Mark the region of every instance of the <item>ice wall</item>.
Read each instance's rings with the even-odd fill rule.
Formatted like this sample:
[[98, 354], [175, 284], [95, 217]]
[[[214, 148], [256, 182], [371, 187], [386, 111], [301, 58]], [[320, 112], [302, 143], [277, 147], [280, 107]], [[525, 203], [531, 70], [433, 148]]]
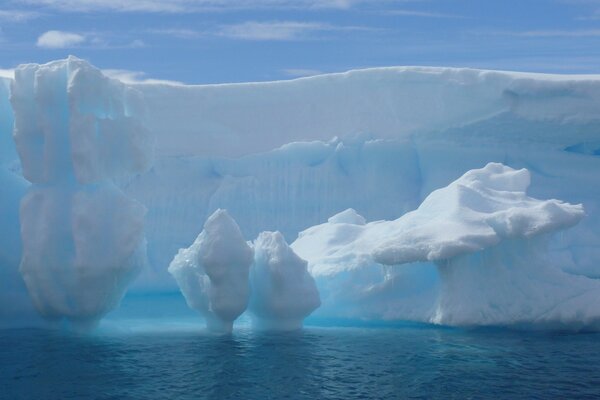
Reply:
[[[553, 261], [568, 275], [600, 279], [600, 155], [600, 76], [566, 76], [443, 68], [400, 67], [364, 70], [281, 82], [177, 87], [166, 85], [107, 86], [85, 101], [89, 110], [62, 115], [71, 123], [68, 128], [47, 109], [63, 110], [48, 99], [70, 80], [81, 83], [80, 88], [97, 87], [95, 74], [71, 74], [69, 80], [49, 66], [37, 99], [21, 106], [23, 129], [16, 139], [21, 152], [31, 159], [23, 163], [23, 174], [40, 182], [53, 176], [68, 176], [69, 185], [116, 185], [128, 197], [144, 205], [148, 211], [144, 218], [150, 266], [134, 283], [135, 290], [145, 292], [178, 290], [166, 268], [176, 251], [195, 241], [198, 226], [218, 208], [227, 208], [247, 239], [255, 237], [263, 230], [281, 231], [290, 244], [298, 233], [350, 207], [367, 220], [393, 220], [414, 209], [433, 191], [449, 184], [466, 172], [494, 160], [517, 169], [528, 168], [533, 179], [528, 193], [535, 198], [557, 198], [584, 206], [587, 216], [580, 224], [550, 239], [547, 245]], [[380, 305], [389, 304], [385, 315], [390, 317], [406, 303], [391, 294], [401, 285], [408, 296], [421, 297], [428, 291], [438, 292], [440, 281], [433, 263], [418, 269], [411, 264], [401, 270], [378, 266], [388, 279], [376, 298], [363, 299], [361, 309], [368, 314], [365, 303], [371, 301], [372, 315], [381, 315]], [[21, 167], [12, 157], [9, 182], [0, 202], [9, 200], [5, 221], [18, 221], [14, 211], [28, 184], [20, 177]], [[156, 136], [156, 161], [148, 172], [135, 172], [148, 165], [148, 143], [142, 124], [148, 127], [150, 136]], [[0, 248], [12, 261], [21, 258], [17, 247], [6, 242]], [[32, 96], [32, 66], [24, 66], [21, 73], [30, 77], [22, 92]], [[140, 105], [148, 111], [144, 120], [133, 119]], [[53, 153], [62, 162], [47, 169]], [[76, 144], [74, 151], [65, 151], [64, 143]], [[119, 150], [112, 159], [106, 155], [109, 150]], [[348, 275], [347, 280], [367, 278]]]
[[126, 193], [148, 206], [147, 233], [152, 270], [135, 284], [139, 288], [174, 289], [164, 269], [177, 249], [188, 245], [197, 235], [196, 226], [218, 208], [226, 208], [237, 221], [246, 238], [256, 237], [262, 230], [281, 231], [290, 243], [297, 233], [347, 208], [354, 208], [368, 220], [393, 219], [417, 207], [431, 191], [447, 185], [468, 170], [478, 168], [491, 161], [529, 170], [534, 178], [529, 193], [542, 198], [559, 198], [574, 203], [583, 203], [590, 217], [549, 245], [555, 257], [561, 257], [563, 268], [578, 274], [600, 277], [597, 261], [600, 257], [600, 219], [596, 216], [600, 210], [600, 138], [600, 78], [593, 76], [568, 76], [441, 68], [400, 67], [371, 69], [281, 82], [199, 86], [137, 85], [147, 100], [151, 129], [157, 136], [157, 160], [151, 172], [120, 183]]
[[84, 61], [71, 57], [67, 60], [41, 65], [33, 64], [20, 66], [16, 69], [10, 97], [15, 116], [14, 137], [24, 177], [32, 183], [20, 203], [21, 235], [23, 246], [20, 270], [36, 310], [46, 319], [57, 322], [65, 318], [76, 328], [87, 328], [94, 325], [104, 314], [117, 306], [127, 286], [139, 272], [145, 261], [145, 241], [143, 233], [144, 206], [128, 197], [113, 184], [114, 179], [136, 172], [143, 172], [150, 164], [152, 143], [140, 119], [144, 105], [138, 92], [104, 76], [101, 72]]

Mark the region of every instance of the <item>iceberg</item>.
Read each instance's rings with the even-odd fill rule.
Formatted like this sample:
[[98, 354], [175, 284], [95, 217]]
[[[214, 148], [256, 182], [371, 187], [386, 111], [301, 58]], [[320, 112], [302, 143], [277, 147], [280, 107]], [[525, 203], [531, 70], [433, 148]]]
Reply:
[[[525, 195], [530, 183], [530, 173], [524, 169], [517, 170], [497, 163], [491, 163], [481, 169], [469, 171], [446, 187], [432, 192], [417, 209], [393, 221], [378, 221], [367, 223], [353, 210], [347, 210], [331, 218], [328, 222], [303, 231], [291, 246], [299, 255], [309, 261], [309, 268], [327, 297], [323, 298], [324, 308], [331, 313], [355, 318], [406, 319], [448, 325], [471, 326], [475, 325], [595, 328], [599, 326], [600, 284], [597, 280], [565, 273], [547, 254], [548, 235], [577, 225], [584, 215], [583, 207], [555, 200], [538, 200]], [[403, 280], [416, 283], [420, 288], [420, 293], [396, 283]], [[432, 278], [432, 262], [438, 277]], [[391, 303], [400, 305], [390, 310]], [[403, 264], [411, 264], [406, 272]]]
[[255, 256], [250, 275], [252, 294], [249, 307], [249, 311], [253, 314], [255, 326], [260, 329], [279, 330], [293, 330], [301, 328], [304, 319], [320, 305], [319, 293], [314, 280], [307, 270], [307, 262], [296, 255], [286, 242], [282, 234], [278, 232], [262, 232], [254, 242], [254, 248]]
[[[262, 231], [280, 232], [295, 254], [306, 260], [317, 285], [322, 305], [310, 315], [379, 320], [406, 319], [455, 325], [502, 324], [569, 325], [590, 328], [595, 324], [595, 310], [583, 307], [584, 300], [594, 305], [600, 258], [600, 76], [554, 75], [452, 68], [404, 67], [377, 68], [277, 82], [210, 85], [125, 84], [109, 79], [86, 62], [72, 57], [44, 65], [23, 65], [16, 69], [15, 78], [0, 80], [0, 234], [0, 324], [11, 323], [35, 307], [52, 320], [96, 321], [116, 306], [126, 287], [132, 292], [148, 295], [179, 290], [167, 267], [179, 249], [188, 247], [198, 236], [198, 224], [219, 209], [227, 209], [244, 238], [256, 238]], [[507, 293], [530, 308], [519, 311], [507, 302]], [[318, 229], [324, 241], [302, 247]], [[513, 210], [492, 208], [494, 198], [511, 205]], [[96, 294], [87, 287], [90, 278], [102, 282]], [[487, 287], [497, 273], [496, 291]], [[521, 298], [509, 288], [521, 286]], [[499, 191], [489, 176], [502, 182]], [[481, 309], [464, 306], [468, 303], [481, 304]], [[452, 185], [459, 178], [469, 185]], [[368, 241], [365, 231], [378, 237]], [[469, 170], [472, 178], [461, 178]], [[508, 284], [508, 276], [519, 283]]]
[[142, 204], [126, 196], [115, 184], [115, 179], [147, 170], [152, 155], [151, 144], [142, 121], [143, 105], [136, 90], [104, 77], [101, 72], [84, 61], [71, 57], [66, 60], [43, 65], [29, 64], [16, 69], [10, 99], [14, 113], [14, 138], [24, 177], [31, 183], [20, 203], [20, 220], [23, 251], [20, 264], [20, 271], [35, 308], [46, 319], [57, 322], [66, 319], [73, 328], [86, 330], [96, 325], [100, 318], [118, 305], [128, 285], [141, 270], [146, 261], [146, 243], [143, 230], [146, 209]]
[[208, 329], [215, 332], [224, 333], [231, 332], [234, 320], [240, 316], [247, 308], [250, 293], [249, 284], [249, 271], [254, 255], [252, 248], [245, 241], [238, 226], [225, 210], [217, 210], [207, 220], [202, 231], [192, 245], [188, 248], [180, 250], [169, 266], [168, 270], [176, 280], [190, 308], [198, 311], [205, 317]]

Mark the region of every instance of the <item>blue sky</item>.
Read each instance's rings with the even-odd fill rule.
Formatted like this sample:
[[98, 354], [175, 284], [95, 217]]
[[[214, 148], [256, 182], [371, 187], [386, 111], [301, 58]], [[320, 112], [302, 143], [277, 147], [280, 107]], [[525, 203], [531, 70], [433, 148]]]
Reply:
[[90, 61], [98, 67], [130, 80], [155, 79], [181, 81], [187, 83], [213, 83], [286, 79], [323, 72], [335, 72], [367, 67], [405, 65], [458, 66], [495, 69], [566, 73], [600, 73], [600, 0], [303, 0], [0, 0], [0, 68], [10, 68], [25, 62], [45, 62], [72, 54]]

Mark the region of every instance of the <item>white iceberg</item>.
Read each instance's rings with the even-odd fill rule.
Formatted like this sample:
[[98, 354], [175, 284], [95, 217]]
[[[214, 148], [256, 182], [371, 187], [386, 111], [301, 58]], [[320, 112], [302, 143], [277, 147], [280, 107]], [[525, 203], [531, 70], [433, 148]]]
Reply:
[[[392, 221], [376, 221], [365, 225], [338, 221], [347, 219], [334, 217], [327, 223], [310, 228], [300, 234], [292, 247], [299, 255], [309, 261], [309, 269], [316, 278], [323, 297], [323, 308], [334, 315], [358, 318], [406, 319], [454, 325], [511, 325], [594, 328], [600, 323], [600, 281], [566, 273], [548, 257], [545, 247], [549, 234], [575, 226], [584, 215], [583, 207], [554, 200], [538, 200], [525, 195], [531, 180], [526, 169], [517, 170], [493, 162], [481, 169], [470, 171], [448, 186], [431, 193], [418, 209]], [[431, 262], [435, 264], [437, 274], [434, 278]], [[347, 210], [343, 215], [353, 214]]]
[[307, 262], [296, 255], [286, 242], [282, 234], [278, 232], [262, 232], [254, 242], [254, 250], [255, 254], [254, 263], [251, 269], [250, 278], [252, 290], [249, 311], [253, 314], [255, 326], [261, 329], [286, 330], [293, 330], [301, 328], [304, 319], [320, 305], [319, 293], [314, 280], [307, 270]]
[[253, 260], [253, 250], [245, 241], [238, 226], [225, 210], [219, 209], [212, 214], [205, 223], [204, 228], [192, 245], [186, 249], [180, 249], [169, 266], [168, 270], [176, 280], [190, 308], [198, 311], [206, 318], [207, 326], [210, 330], [217, 332], [231, 332], [234, 320], [240, 316], [246, 309], [249, 301], [249, 270]]
[[22, 245], [20, 271], [35, 307], [42, 316], [53, 321], [68, 320], [74, 328], [87, 329], [94, 326], [106, 313], [117, 307], [128, 285], [139, 272], [146, 261], [146, 243], [143, 229], [146, 210], [142, 204], [126, 196], [114, 183], [115, 179], [146, 171], [152, 156], [152, 143], [143, 123], [143, 106], [140, 93], [102, 75], [100, 71], [82, 60], [71, 58], [43, 65], [30, 64], [17, 67], [11, 89], [11, 101], [14, 112], [14, 138], [24, 177], [32, 183], [21, 201], [20, 214]]

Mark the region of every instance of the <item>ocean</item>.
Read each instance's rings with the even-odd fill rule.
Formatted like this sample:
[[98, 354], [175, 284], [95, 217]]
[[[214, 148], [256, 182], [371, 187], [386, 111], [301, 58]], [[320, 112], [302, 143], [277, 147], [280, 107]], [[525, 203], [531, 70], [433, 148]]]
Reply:
[[148, 321], [131, 329], [108, 324], [93, 334], [81, 335], [48, 329], [6, 329], [0, 331], [0, 399], [338, 399], [490, 399], [517, 399], [600, 398], [600, 334], [525, 332], [502, 330], [465, 330], [416, 325], [323, 327], [307, 326], [304, 330], [290, 333], [257, 333], [246, 327], [236, 328], [232, 335], [217, 336], [206, 333], [199, 325], [180, 325]]

